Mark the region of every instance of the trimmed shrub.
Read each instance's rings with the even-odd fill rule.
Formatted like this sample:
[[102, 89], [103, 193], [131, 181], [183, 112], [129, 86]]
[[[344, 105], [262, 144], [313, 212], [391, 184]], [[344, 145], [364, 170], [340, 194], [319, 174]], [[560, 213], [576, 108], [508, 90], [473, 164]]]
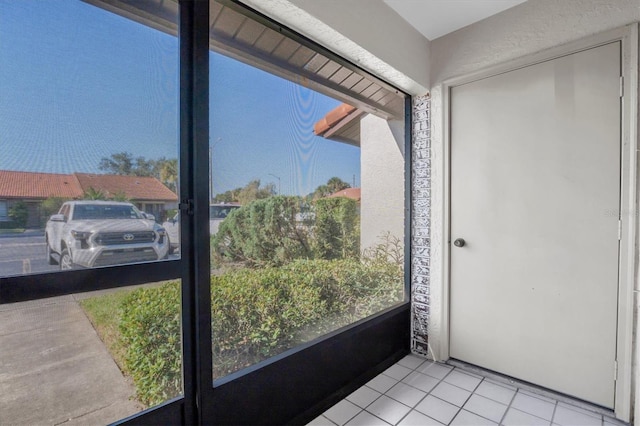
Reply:
[[14, 223], [17, 228], [25, 228], [27, 223], [28, 217], [28, 209], [25, 203], [21, 201], [19, 201], [9, 208], [8, 215]]
[[317, 258], [328, 259], [337, 259], [355, 257], [359, 254], [359, 238], [360, 240], [358, 206], [355, 200], [343, 197], [325, 198], [316, 200], [314, 204], [315, 216], [314, 241], [314, 249]]
[[214, 376], [219, 377], [255, 363], [288, 349], [296, 337], [297, 331], [306, 325], [320, 320], [326, 311], [326, 302], [322, 299], [320, 290], [301, 281], [289, 265], [283, 268], [241, 269], [211, 278], [212, 318], [214, 366]]
[[41, 203], [40, 208], [41, 217], [40, 220], [43, 227], [49, 219], [51, 215], [58, 213], [63, 203], [69, 200], [68, 198], [58, 197], [49, 197]]
[[[382, 261], [345, 259], [341, 260], [297, 260], [284, 266], [259, 269], [236, 269], [211, 278], [211, 292], [214, 366], [214, 378], [223, 376], [266, 359], [327, 332], [356, 321], [401, 301], [403, 293], [403, 275], [401, 265]], [[156, 404], [181, 393], [180, 324], [179, 312], [180, 294], [178, 283], [173, 282], [159, 287], [133, 290], [123, 301], [120, 330], [126, 351], [125, 361], [135, 383], [139, 400], [148, 405]]]
[[154, 405], [176, 396], [182, 393], [181, 351], [180, 286], [178, 282], [172, 282], [159, 287], [136, 289], [126, 296], [122, 303], [121, 321], [119, 329], [123, 345], [126, 349], [124, 357], [127, 368], [135, 382], [137, 399], [148, 406]]
[[386, 262], [362, 262], [351, 259], [340, 260], [297, 260], [281, 267], [258, 269], [241, 269], [211, 277], [214, 376], [220, 377], [278, 354], [299, 344], [375, 313], [400, 301], [403, 293], [403, 270], [397, 265]]
[[303, 224], [298, 222], [303, 212], [302, 198], [291, 196], [274, 196], [268, 198], [255, 201], [231, 212], [220, 225], [218, 232], [212, 239], [212, 256], [215, 265], [224, 262], [243, 262], [252, 266], [268, 266], [281, 265], [297, 258], [312, 258], [312, 253], [308, 233]]
[[14, 229], [19, 228], [16, 223], [12, 220], [8, 220], [10, 221], [0, 221], [0, 229]]
[[269, 198], [255, 201], [232, 212], [220, 225], [218, 232], [211, 240], [212, 265], [220, 266], [224, 263], [234, 263], [241, 262], [249, 266], [275, 266], [282, 265], [297, 259], [333, 259], [356, 258], [359, 253], [359, 215], [356, 201], [342, 197], [319, 199], [310, 206], [306, 205], [300, 197], [286, 196], [275, 196]]

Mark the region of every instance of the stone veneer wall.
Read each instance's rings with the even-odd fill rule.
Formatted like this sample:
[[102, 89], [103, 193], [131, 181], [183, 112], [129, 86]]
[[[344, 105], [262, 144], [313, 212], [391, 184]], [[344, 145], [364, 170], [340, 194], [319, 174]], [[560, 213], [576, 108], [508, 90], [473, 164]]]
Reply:
[[411, 194], [411, 204], [412, 208], [411, 221], [411, 348], [413, 353], [426, 356], [429, 354], [427, 329], [429, 318], [430, 288], [430, 213], [431, 191], [430, 108], [430, 96], [414, 96], [412, 114], [413, 128], [412, 132], [411, 167], [412, 171]]

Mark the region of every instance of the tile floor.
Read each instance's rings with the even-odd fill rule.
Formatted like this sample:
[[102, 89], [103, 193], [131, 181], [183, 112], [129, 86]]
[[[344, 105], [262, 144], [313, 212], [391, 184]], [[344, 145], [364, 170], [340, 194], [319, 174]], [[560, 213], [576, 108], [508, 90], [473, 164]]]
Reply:
[[463, 367], [430, 362], [413, 355], [408, 355], [397, 363], [312, 421], [308, 425], [361, 425], [365, 426], [384, 425], [419, 426], [438, 425], [493, 425], [518, 426], [523, 425], [592, 426], [621, 426], [625, 424], [606, 415], [610, 413], [600, 408], [559, 396], [556, 400], [541, 391], [526, 385], [516, 387], [502, 380], [478, 375]]

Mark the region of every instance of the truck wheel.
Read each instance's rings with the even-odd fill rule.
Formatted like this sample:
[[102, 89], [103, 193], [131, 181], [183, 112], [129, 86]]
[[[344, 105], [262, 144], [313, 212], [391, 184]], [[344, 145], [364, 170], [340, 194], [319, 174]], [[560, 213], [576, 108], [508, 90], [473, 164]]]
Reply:
[[64, 248], [60, 256], [60, 269], [63, 270], [69, 270], [73, 269], [73, 263], [71, 255], [68, 249]]
[[49, 265], [58, 265], [58, 262], [54, 256], [53, 257], [52, 251], [49, 245], [49, 243], [47, 240], [46, 249], [46, 254], [47, 260]]
[[168, 235], [166, 235], [167, 243], [168, 247], [168, 251], [164, 258], [162, 259], [167, 259], [169, 256], [170, 255], [174, 253], [174, 248], [173, 248], [170, 240]]

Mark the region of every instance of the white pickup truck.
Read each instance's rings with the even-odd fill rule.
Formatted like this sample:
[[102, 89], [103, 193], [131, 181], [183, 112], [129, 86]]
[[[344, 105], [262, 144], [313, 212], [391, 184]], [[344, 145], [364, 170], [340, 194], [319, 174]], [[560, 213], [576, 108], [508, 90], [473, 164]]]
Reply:
[[167, 256], [170, 245], [169, 239], [164, 229], [130, 203], [106, 201], [71, 201], [63, 203], [58, 214], [51, 216], [46, 225], [45, 234], [48, 260], [50, 265], [59, 264], [62, 270], [78, 267], [94, 267], [159, 260]]
[[[209, 212], [209, 232], [211, 236], [216, 234], [222, 221], [226, 218], [229, 213], [241, 207], [241, 205], [237, 203], [219, 203], [215, 204], [211, 204]], [[169, 219], [165, 222], [162, 225], [171, 241], [171, 252], [179, 251], [180, 237], [180, 228], [179, 217], [180, 213], [178, 211], [174, 217]]]

